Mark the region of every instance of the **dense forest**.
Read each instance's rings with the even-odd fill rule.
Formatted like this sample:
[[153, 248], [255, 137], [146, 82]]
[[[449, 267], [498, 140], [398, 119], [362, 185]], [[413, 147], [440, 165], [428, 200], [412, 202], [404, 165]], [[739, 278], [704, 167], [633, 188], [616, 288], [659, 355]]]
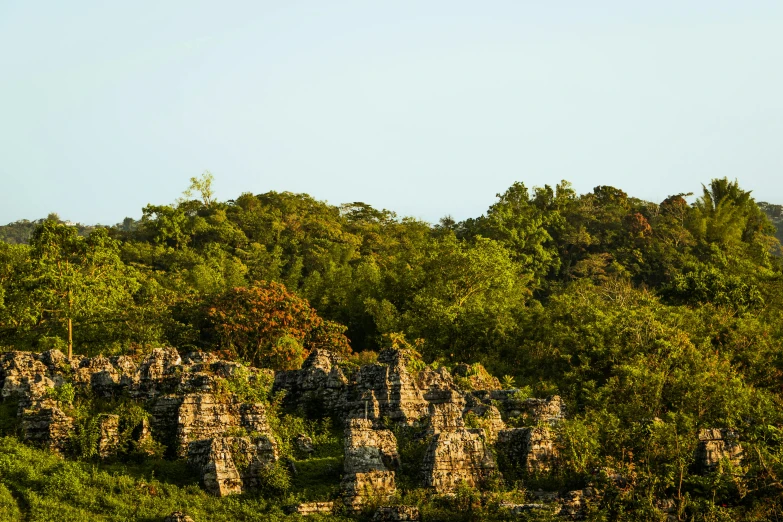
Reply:
[[[214, 196], [211, 174], [196, 178], [178, 203], [145, 206], [141, 218], [113, 226], [71, 226], [54, 215], [34, 222], [20, 221], [0, 228], [0, 351], [61, 349], [66, 355], [139, 355], [158, 347], [211, 351], [225, 358], [276, 370], [295, 370], [313, 348], [326, 347], [356, 361], [370, 360], [383, 348], [402, 345], [420, 354], [423, 365], [450, 367], [474, 363], [527, 396], [561, 396], [569, 415], [559, 428], [560, 464], [551, 473], [524, 480], [527, 488], [575, 488], [594, 482], [596, 469], [613, 469], [628, 479], [626, 485], [606, 494], [589, 517], [596, 520], [656, 520], [647, 508], [664, 496], [676, 500], [676, 520], [777, 520], [783, 517], [783, 309], [782, 206], [758, 202], [736, 182], [715, 178], [694, 194], [679, 192], [660, 202], [648, 202], [606, 185], [578, 195], [568, 183], [534, 188], [515, 182], [480, 216], [459, 222], [447, 216], [434, 225], [359, 202], [333, 206], [304, 194], [270, 192], [221, 201]], [[699, 428], [731, 429], [744, 446], [743, 464], [706, 475], [689, 468]], [[9, 436], [2, 444], [21, 459], [54, 465], [46, 453], [33, 455]], [[457, 496], [452, 508], [458, 514], [467, 501], [474, 520], [484, 503]], [[89, 459], [69, 463], [78, 473], [89, 474]]]

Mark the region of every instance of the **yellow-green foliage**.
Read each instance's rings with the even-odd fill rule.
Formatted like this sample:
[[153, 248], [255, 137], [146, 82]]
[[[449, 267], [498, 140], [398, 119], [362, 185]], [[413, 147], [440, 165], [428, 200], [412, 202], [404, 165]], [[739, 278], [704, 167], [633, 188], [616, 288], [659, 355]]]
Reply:
[[[220, 499], [207, 494], [197, 485], [195, 475], [183, 464], [152, 461], [144, 465], [136, 465], [131, 463], [104, 465], [66, 460], [49, 452], [28, 447], [13, 438], [0, 438], [0, 517], [1, 521], [58, 522], [127, 521], [132, 520], [161, 520], [174, 511], [183, 511], [198, 521], [231, 522], [246, 520], [284, 521], [299, 520], [298, 516], [285, 515], [281, 501], [246, 495]], [[308, 520], [348, 521], [344, 518], [316, 516]]]

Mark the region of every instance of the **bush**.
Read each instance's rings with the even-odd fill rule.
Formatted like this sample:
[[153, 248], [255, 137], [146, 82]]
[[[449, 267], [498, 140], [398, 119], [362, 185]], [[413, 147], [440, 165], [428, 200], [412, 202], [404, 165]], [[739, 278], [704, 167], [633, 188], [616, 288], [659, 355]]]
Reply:
[[60, 386], [56, 386], [47, 390], [47, 396], [64, 404], [72, 404], [76, 396], [76, 391], [72, 384], [68, 382], [63, 382]]

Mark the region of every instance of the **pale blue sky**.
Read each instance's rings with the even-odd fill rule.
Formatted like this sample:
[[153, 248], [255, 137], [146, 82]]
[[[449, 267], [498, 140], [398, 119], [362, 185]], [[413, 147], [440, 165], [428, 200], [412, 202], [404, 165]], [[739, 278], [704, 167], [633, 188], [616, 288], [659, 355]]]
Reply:
[[0, 223], [42, 217], [52, 210], [73, 221], [115, 223], [127, 216], [138, 217], [145, 203], [172, 203], [188, 185], [188, 178], [208, 169], [215, 173], [219, 199], [271, 190], [305, 192], [331, 203], [362, 201], [434, 222], [447, 213], [459, 219], [481, 214], [515, 179], [532, 186], [570, 180], [581, 193], [597, 185], [614, 185], [638, 197], [658, 201], [672, 193], [697, 190], [712, 177], [735, 177], [759, 199], [783, 204], [783, 1], [462, 1], [452, 0], [220, 2], [178, 1], [0, 1]]

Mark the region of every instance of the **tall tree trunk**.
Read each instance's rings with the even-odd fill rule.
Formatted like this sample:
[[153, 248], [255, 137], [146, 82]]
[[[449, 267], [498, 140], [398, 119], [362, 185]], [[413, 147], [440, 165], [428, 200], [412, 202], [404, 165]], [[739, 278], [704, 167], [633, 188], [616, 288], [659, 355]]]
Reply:
[[73, 355], [72, 351], [73, 351], [72, 325], [72, 320], [69, 316], [68, 321], [68, 359], [71, 359]]
[[73, 336], [72, 315], [73, 299], [72, 292], [69, 288], [68, 293], [68, 359], [70, 360], [73, 355]]

